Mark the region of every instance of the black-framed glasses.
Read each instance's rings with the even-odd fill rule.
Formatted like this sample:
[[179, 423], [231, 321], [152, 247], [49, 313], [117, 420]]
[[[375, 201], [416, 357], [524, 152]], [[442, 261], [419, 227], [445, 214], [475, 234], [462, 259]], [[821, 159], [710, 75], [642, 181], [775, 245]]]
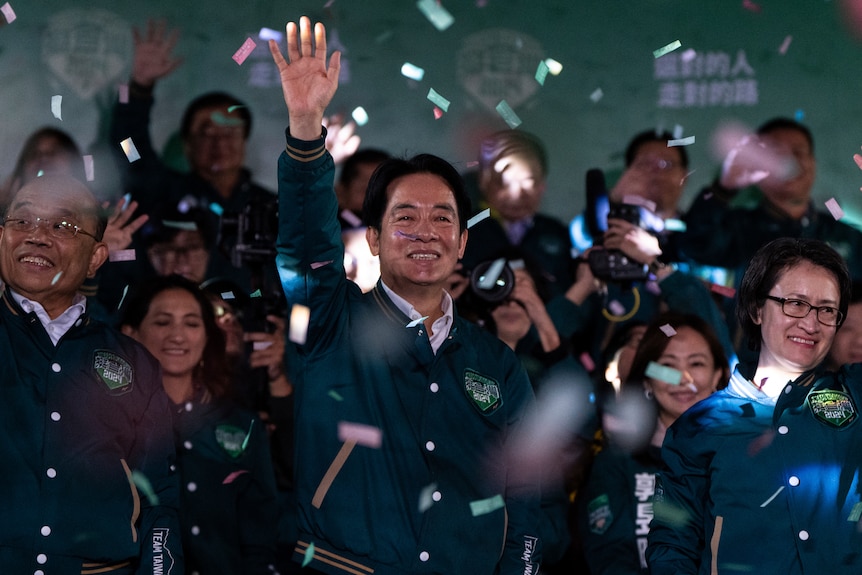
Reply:
[[817, 319], [821, 323], [828, 326], [836, 326], [840, 325], [844, 315], [837, 308], [829, 306], [814, 306], [803, 300], [777, 297], [769, 295], [765, 295], [766, 299], [774, 301], [781, 304], [782, 312], [789, 317], [800, 318], [804, 318], [809, 314], [811, 310], [815, 310]]
[[73, 238], [79, 234], [90, 237], [98, 241], [95, 235], [84, 230], [77, 225], [64, 219], [25, 218], [10, 216], [3, 221], [3, 226], [7, 229], [16, 232], [30, 232], [41, 226], [47, 229], [49, 235], [57, 239], [69, 239]]

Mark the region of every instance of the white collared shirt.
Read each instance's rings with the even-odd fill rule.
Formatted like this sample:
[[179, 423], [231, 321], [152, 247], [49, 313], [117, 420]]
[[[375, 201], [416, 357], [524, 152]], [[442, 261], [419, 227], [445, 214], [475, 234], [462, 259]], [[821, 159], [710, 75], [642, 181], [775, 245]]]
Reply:
[[12, 290], [10, 290], [13, 298], [25, 313], [35, 313], [51, 339], [55, 347], [60, 339], [70, 329], [86, 310], [86, 297], [81, 294], [76, 294], [71, 306], [67, 309], [55, 319], [51, 320], [48, 314], [40, 303], [28, 299]]
[[[451, 296], [444, 289], [441, 304], [441, 310], [444, 315], [432, 323], [432, 334], [429, 339], [432, 349], [436, 355], [439, 348], [448, 336], [452, 325], [454, 321], [453, 302]], [[420, 320], [424, 317], [406, 300], [398, 295], [393, 291], [381, 280], [381, 284], [385, 292], [390, 298], [399, 310], [409, 317], [412, 321], [416, 321]]]

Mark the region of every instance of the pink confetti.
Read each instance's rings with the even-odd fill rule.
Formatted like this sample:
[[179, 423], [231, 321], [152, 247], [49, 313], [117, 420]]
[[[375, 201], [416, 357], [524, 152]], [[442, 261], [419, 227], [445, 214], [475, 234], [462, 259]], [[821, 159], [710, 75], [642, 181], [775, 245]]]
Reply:
[[743, 0], [742, 7], [754, 13], [761, 13], [761, 6], [755, 3], [750, 0]]
[[313, 271], [314, 270], [325, 266], [330, 264], [334, 261], [332, 260], [327, 260], [329, 261], [313, 262], [310, 266]]
[[834, 197], [826, 201], [825, 205], [836, 221], [841, 219], [844, 215], [844, 212]]
[[625, 307], [617, 300], [612, 300], [608, 305], [608, 309], [615, 315], [619, 316], [624, 315], [625, 311]]
[[779, 48], [779, 52], [781, 55], [785, 55], [789, 47], [792, 40], [792, 35], [787, 35], [789, 36], [786, 36], [783, 42]]
[[735, 289], [717, 284], [710, 284], [710, 291], [716, 293], [725, 297], [732, 298], [735, 296]]
[[855, 162], [860, 169], [862, 169], [862, 154], [854, 154], [853, 158]]
[[345, 209], [340, 212], [341, 218], [349, 223], [352, 227], [362, 227], [362, 220], [353, 212], [349, 209]]
[[233, 60], [236, 61], [238, 65], [242, 65], [247, 58], [256, 47], [256, 43], [249, 37], [245, 41], [232, 57]]
[[94, 180], [94, 170], [93, 155], [85, 155], [81, 158], [83, 159], [86, 181], [90, 182]]
[[677, 333], [675, 329], [669, 324], [667, 324], [660, 326], [660, 330], [668, 337], [672, 337], [673, 336]]
[[434, 105], [433, 113], [436, 121], [443, 117], [444, 112], [438, 107]]
[[129, 101], [129, 86], [126, 84], [122, 84], [118, 86], [118, 99], [119, 103], [123, 104], [127, 104]]
[[591, 357], [587, 352], [583, 352], [579, 357], [581, 363], [588, 372], [592, 372], [595, 368], [595, 364]]
[[109, 262], [135, 261], [136, 257], [136, 253], [135, 249], [125, 249], [123, 250], [115, 250], [109, 252]]
[[16, 18], [16, 15], [9, 2], [7, 2], [1, 6], [0, 5], [0, 10], [5, 18], [7, 23], [11, 24]]
[[380, 448], [382, 441], [382, 431], [378, 428], [363, 424], [340, 421], [338, 424], [338, 438], [342, 441], [353, 441], [357, 444], [376, 449]]
[[246, 470], [239, 470], [230, 473], [223, 481], [222, 484], [225, 485], [232, 483], [236, 478], [243, 474], [249, 472]]
[[662, 292], [660, 287], [657, 281], [648, 281], [645, 286], [648, 291], [656, 296], [660, 296]]

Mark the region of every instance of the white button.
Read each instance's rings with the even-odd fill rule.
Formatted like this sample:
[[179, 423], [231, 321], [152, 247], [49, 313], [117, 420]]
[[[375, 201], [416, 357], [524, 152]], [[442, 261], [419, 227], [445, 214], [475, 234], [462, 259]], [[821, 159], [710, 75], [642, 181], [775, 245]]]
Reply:
[[783, 435], [788, 433], [789, 429], [787, 426], [783, 425], [778, 428], [778, 433]]
[[785, 395], [786, 394], [788, 394], [792, 391], [792, 387], [791, 385], [787, 385], [784, 390]]
[[186, 402], [184, 406], [184, 407], [187, 412], [191, 412], [193, 408], [193, 406], [192, 402]]
[[191, 527], [191, 531], [192, 535], [198, 535], [200, 534], [200, 530], [199, 526], [196, 525]]
[[809, 538], [809, 534], [807, 531], [803, 530], [801, 531], [800, 531], [798, 535], [799, 539], [803, 541], [807, 541]]
[[38, 554], [36, 558], [37, 563], [41, 564], [45, 564], [47, 561], [47, 556], [44, 554]]
[[191, 450], [192, 448], [192, 444], [189, 440], [185, 441], [183, 445], [186, 450]]
[[53, 363], [51, 367], [52, 369], [55, 373], [59, 373], [61, 370], [61, 366], [57, 363]]
[[50, 478], [55, 478], [57, 474], [56, 470], [53, 468], [48, 468], [46, 471], [46, 475]]
[[442, 498], [442, 494], [438, 491], [434, 491], [432, 494], [432, 500], [436, 502], [439, 502]]
[[46, 525], [41, 528], [40, 533], [44, 536], [49, 536], [51, 532], [51, 527]]
[[34, 570], [34, 575], [44, 575], [44, 572], [41, 570], [36, 570], [35, 572]]
[[49, 329], [52, 333], [57, 331], [58, 327], [52, 324], [53, 325], [49, 325]]
[[434, 451], [435, 447], [436, 447], [433, 441], [427, 441], [425, 445], [427, 451]]
[[798, 486], [800, 482], [799, 478], [796, 476], [792, 476], [788, 479], [788, 483], [792, 486]]
[[55, 411], [50, 414], [50, 418], [54, 421], [56, 422], [60, 420], [61, 418], [61, 416], [59, 412], [58, 412]]
[[176, 466], [173, 464], [172, 463], [169, 467], [170, 471], [176, 471]]
[[82, 325], [82, 321], [80, 318], [76, 320], [74, 324], [76, 327], [80, 327], [81, 323]]
[[439, 385], [435, 382], [430, 384], [430, 388], [431, 392], [436, 393], [437, 393], [439, 389]]
[[192, 482], [190, 482], [187, 484], [187, 488], [189, 492], [192, 492], [196, 491], [197, 487], [196, 483]]
[[430, 556], [428, 552], [426, 551], [422, 551], [419, 556], [419, 557], [422, 562], [426, 562], [429, 560]]

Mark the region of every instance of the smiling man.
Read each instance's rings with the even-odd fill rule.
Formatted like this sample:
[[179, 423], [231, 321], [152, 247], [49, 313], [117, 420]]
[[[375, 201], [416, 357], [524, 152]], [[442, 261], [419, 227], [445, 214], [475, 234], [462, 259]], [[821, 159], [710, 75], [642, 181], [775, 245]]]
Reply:
[[269, 43], [280, 72], [289, 121], [286, 149], [279, 158], [279, 218], [278, 265], [288, 303], [310, 309], [306, 335], [291, 366], [296, 398], [296, 446], [299, 535], [294, 559], [308, 563], [307, 572], [394, 574], [412, 573], [535, 574], [538, 570], [542, 547], [537, 535], [538, 493], [533, 485], [515, 481], [505, 449], [533, 398], [529, 382], [516, 356], [500, 341], [459, 317], [445, 286], [465, 248], [470, 204], [458, 173], [448, 162], [431, 155], [382, 162], [370, 180], [363, 207], [369, 247], [380, 260], [381, 280], [366, 295], [345, 277], [331, 156], [324, 148], [323, 114], [337, 87], [340, 56], [336, 51], [327, 67], [325, 33], [321, 23], [312, 31], [309, 19], [287, 24], [288, 64], [275, 43]]
[[0, 565], [8, 573], [102, 573], [115, 574], [183, 572], [176, 508], [179, 487], [170, 469], [173, 455], [167, 398], [162, 389], [158, 365], [140, 344], [88, 316], [86, 299], [77, 291], [107, 258], [108, 248], [101, 240], [106, 225], [94, 197], [82, 183], [70, 177], [42, 176], [23, 187], [12, 200], [0, 228], [0, 272], [6, 284], [0, 307], [0, 347], [3, 351], [3, 369], [0, 378], [0, 452], [5, 463], [0, 478]]

